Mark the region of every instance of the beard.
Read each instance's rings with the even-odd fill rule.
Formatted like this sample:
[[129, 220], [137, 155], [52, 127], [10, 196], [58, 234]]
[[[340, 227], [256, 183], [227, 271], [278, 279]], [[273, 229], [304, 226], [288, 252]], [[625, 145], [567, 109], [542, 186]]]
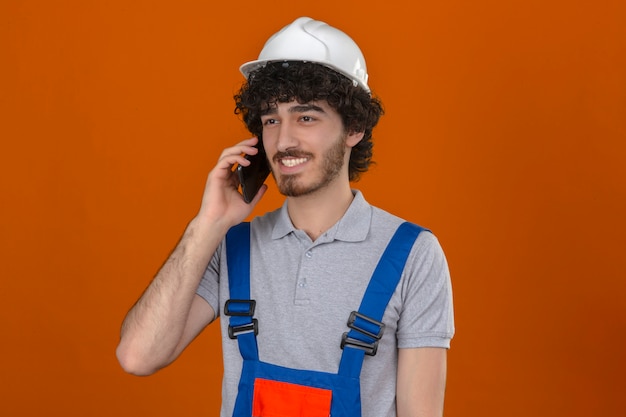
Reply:
[[[300, 180], [301, 174], [285, 175], [277, 175], [272, 173], [280, 193], [288, 197], [298, 197], [312, 194], [325, 187], [338, 177], [344, 165], [345, 147], [346, 134], [342, 134], [328, 150], [323, 154], [320, 169], [319, 178], [315, 179], [310, 183], [305, 183]], [[285, 156], [306, 157], [313, 158], [313, 154], [298, 152], [284, 152], [286, 153], [277, 154], [275, 158]]]

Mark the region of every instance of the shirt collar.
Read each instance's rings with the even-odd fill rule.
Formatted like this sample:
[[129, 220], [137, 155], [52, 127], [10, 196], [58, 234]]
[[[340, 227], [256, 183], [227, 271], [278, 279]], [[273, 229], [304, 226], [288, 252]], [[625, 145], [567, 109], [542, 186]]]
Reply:
[[[365, 240], [369, 232], [372, 215], [372, 206], [367, 202], [362, 194], [359, 190], [352, 190], [354, 198], [346, 212], [340, 220], [325, 233], [325, 241], [339, 240], [351, 242], [357, 242]], [[279, 239], [297, 230], [292, 223], [288, 214], [287, 203], [286, 199], [279, 211], [278, 218], [272, 233], [272, 239]]]

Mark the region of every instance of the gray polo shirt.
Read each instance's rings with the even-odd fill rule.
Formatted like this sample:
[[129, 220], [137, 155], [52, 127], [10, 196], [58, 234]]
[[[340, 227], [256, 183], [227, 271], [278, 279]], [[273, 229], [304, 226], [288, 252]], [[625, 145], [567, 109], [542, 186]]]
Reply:
[[[288, 215], [287, 202], [279, 209], [256, 218], [251, 223], [251, 298], [257, 302], [255, 316], [259, 323], [258, 343], [260, 360], [286, 367], [336, 373], [341, 355], [340, 343], [350, 312], [357, 309], [379, 259], [402, 219], [368, 204], [359, 191], [354, 191], [355, 198], [342, 219], [313, 243], [304, 231], [295, 229]], [[397, 348], [434, 347], [449, 348], [454, 329], [451, 283], [445, 256], [437, 240], [431, 233], [422, 232], [413, 247], [399, 283], [384, 314], [385, 331], [376, 356], [366, 356], [361, 375], [362, 417], [395, 417], [395, 398], [397, 363]], [[197, 291], [219, 315], [229, 295], [225, 247], [222, 243], [211, 260]], [[228, 321], [226, 317], [221, 320], [224, 366], [222, 405], [221, 417], [231, 417], [242, 364], [236, 340], [230, 340], [227, 333]]]

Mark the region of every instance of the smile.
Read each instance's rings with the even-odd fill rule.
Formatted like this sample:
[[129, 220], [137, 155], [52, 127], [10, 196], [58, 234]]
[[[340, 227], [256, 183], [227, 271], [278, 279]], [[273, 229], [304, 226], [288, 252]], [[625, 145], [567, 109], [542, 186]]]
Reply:
[[298, 165], [302, 164], [308, 161], [308, 158], [284, 158], [279, 161], [285, 166], [288, 167], [294, 167]]

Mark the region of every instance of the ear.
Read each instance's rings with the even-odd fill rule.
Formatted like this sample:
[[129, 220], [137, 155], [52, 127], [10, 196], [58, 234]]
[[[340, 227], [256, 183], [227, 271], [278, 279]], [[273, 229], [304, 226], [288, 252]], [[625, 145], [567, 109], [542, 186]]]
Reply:
[[346, 145], [351, 148], [352, 148], [358, 144], [362, 139], [364, 135], [364, 132], [352, 132], [347, 135], [346, 140]]

